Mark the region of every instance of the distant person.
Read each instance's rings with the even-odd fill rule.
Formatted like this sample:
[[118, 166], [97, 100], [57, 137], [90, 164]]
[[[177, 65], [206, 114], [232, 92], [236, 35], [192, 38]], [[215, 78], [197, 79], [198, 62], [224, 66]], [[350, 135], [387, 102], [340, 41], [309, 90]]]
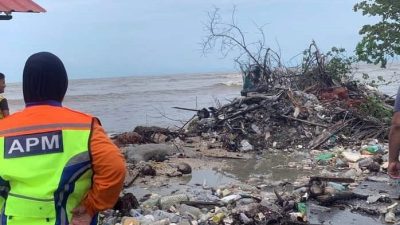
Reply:
[[125, 173], [125, 165], [123, 157], [116, 146], [111, 142], [101, 125], [98, 119], [90, 115], [63, 107], [62, 102], [68, 86], [68, 77], [62, 61], [56, 55], [46, 52], [41, 52], [30, 56], [26, 62], [23, 73], [23, 94], [26, 108], [0, 121], [0, 139], [4, 144], [0, 145], [0, 194], [3, 198], [3, 209], [1, 213], [1, 224], [18, 225], [34, 224], [39, 225], [62, 224], [82, 225], [97, 224], [97, 212], [113, 207], [117, 200], [122, 189]]
[[388, 173], [391, 178], [393, 178], [400, 179], [400, 164], [399, 160], [400, 144], [400, 88], [399, 88], [395, 102], [394, 113], [393, 117], [392, 118], [391, 126], [389, 136], [389, 156]]
[[5, 81], [5, 75], [2, 73], [0, 73], [0, 119], [2, 119], [8, 116], [9, 116], [9, 109], [7, 100], [3, 95], [6, 86]]

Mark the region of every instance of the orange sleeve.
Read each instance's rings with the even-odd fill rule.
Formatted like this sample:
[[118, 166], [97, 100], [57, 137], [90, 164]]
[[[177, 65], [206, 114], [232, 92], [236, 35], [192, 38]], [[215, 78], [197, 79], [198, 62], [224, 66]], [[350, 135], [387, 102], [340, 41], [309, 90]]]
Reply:
[[126, 171], [124, 158], [123, 157], [119, 150], [108, 137], [104, 130], [96, 119], [93, 126], [90, 146], [91, 148], [93, 176], [93, 182], [92, 186], [83, 202], [83, 204], [89, 214], [93, 216], [97, 212], [107, 209], [112, 208], [116, 202], [122, 189]]

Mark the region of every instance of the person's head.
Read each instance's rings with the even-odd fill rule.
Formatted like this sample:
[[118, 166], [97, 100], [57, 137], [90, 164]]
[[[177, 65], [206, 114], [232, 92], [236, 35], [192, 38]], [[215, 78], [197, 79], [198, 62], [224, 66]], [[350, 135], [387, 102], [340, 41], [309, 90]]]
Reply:
[[61, 102], [65, 95], [68, 85], [68, 79], [66, 71], [64, 66], [61, 60], [55, 55], [51, 53], [47, 52], [40, 52], [32, 55], [26, 61], [23, 73], [23, 91], [24, 99], [25, 103], [45, 101], [49, 100], [53, 100]]
[[4, 93], [5, 87], [6, 87], [5, 80], [5, 75], [2, 73], [0, 73], [0, 93]]

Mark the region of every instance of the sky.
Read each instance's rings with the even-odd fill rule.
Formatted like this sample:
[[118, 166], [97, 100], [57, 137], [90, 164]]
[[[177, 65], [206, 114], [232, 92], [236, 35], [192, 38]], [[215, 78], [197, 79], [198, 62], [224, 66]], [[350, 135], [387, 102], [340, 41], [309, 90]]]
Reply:
[[31, 54], [42, 51], [49, 51], [59, 56], [64, 64], [71, 79], [88, 78], [206, 73], [239, 71], [233, 60], [235, 52], [225, 57], [216, 49], [204, 55], [201, 46], [202, 41], [208, 34], [205, 28], [208, 18], [207, 14], [216, 7], [220, 9], [222, 18], [229, 22], [234, 5], [236, 9], [236, 20], [239, 27], [243, 30], [250, 41], [259, 39], [257, 27], [263, 26], [267, 39], [267, 45], [280, 52], [285, 65], [296, 65], [298, 58], [292, 58], [307, 48], [313, 39], [323, 52], [334, 46], [346, 48], [350, 55], [361, 38], [358, 32], [362, 25], [373, 22], [375, 18], [368, 18], [352, 10], [353, 6], [359, 0], [151, 0], [41, 0], [33, 0], [46, 9], [47, 13], [13, 13], [13, 19], [9, 21], [0, 21], [0, 71], [6, 75], [8, 82], [21, 82], [24, 63]]

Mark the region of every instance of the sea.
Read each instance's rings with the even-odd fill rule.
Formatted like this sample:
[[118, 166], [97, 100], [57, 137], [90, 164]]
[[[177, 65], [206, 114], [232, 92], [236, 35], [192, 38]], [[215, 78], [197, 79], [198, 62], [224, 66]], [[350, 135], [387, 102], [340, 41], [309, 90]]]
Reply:
[[[195, 110], [222, 105], [227, 103], [240, 96], [240, 92], [242, 85], [242, 77], [240, 73], [226, 73], [184, 74], [157, 76], [140, 76], [120, 77], [116, 76], [111, 78], [81, 79], [70, 79], [68, 90], [63, 105], [70, 108], [91, 114], [99, 118], [106, 131], [110, 134], [132, 131], [138, 125], [179, 128], [195, 114]], [[385, 69], [370, 65], [359, 65], [353, 75], [359, 78], [365, 73], [369, 74], [370, 79], [376, 79], [379, 75], [391, 83], [380, 86], [381, 91], [391, 96], [395, 96], [399, 85], [400, 64], [391, 64]], [[24, 103], [21, 83], [8, 83], [4, 95], [8, 100], [11, 114], [21, 110], [25, 107]], [[172, 107], [179, 107], [189, 109], [185, 110], [177, 109]]]

